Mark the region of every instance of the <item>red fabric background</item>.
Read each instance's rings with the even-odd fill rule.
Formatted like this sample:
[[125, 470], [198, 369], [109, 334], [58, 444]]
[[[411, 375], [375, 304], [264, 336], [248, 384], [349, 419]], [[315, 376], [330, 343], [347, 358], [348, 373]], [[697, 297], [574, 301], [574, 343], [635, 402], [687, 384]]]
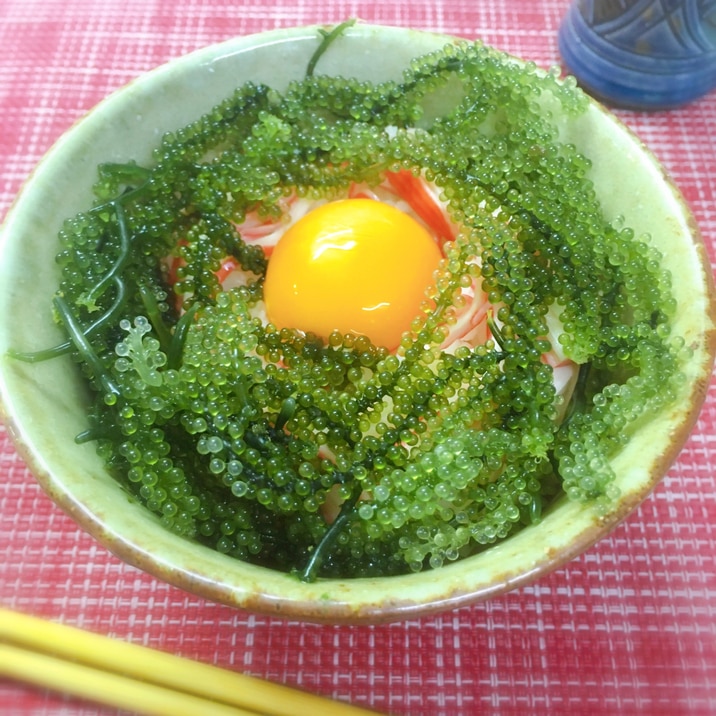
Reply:
[[[487, 603], [425, 619], [372, 627], [331, 627], [273, 620], [197, 599], [121, 563], [79, 529], [39, 489], [0, 425], [0, 605], [353, 702], [386, 713], [420, 715], [559, 713], [580, 714], [716, 713], [716, 429], [716, 397], [713, 387], [689, 443], [655, 493], [609, 537], [564, 568], [534, 584]], [[49, 146], [96, 102], [137, 75], [185, 52], [234, 36], [283, 26], [338, 22], [348, 17], [475, 37], [546, 67], [559, 62], [556, 34], [568, 0], [396, 0], [392, 2], [349, 0], [255, 0], [250, 4], [217, 0], [0, 0], [0, 212], [3, 216], [27, 175]], [[659, 114], [619, 113], [660, 158], [691, 206], [713, 260], [716, 249], [716, 93], [683, 109]], [[111, 714], [95, 705], [0, 680], [0, 714]]]

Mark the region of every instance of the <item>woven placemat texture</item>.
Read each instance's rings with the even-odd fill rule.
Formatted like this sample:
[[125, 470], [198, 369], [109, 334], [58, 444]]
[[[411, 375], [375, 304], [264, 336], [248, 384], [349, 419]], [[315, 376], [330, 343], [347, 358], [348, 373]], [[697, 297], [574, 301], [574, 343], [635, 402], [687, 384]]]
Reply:
[[[595, 714], [716, 713], [716, 396], [713, 388], [686, 448], [653, 495], [614, 532], [575, 561], [533, 585], [473, 607], [428, 618], [372, 627], [331, 627], [274, 620], [200, 600], [123, 564], [78, 528], [40, 490], [0, 425], [0, 605], [5, 606], [394, 714], [437, 716], [544, 713]], [[133, 78], [174, 57], [232, 36], [292, 25], [336, 22], [349, 18], [475, 37], [546, 67], [558, 63], [557, 30], [569, 3], [565, 0], [375, 0], [255, 0], [249, 3], [220, 0], [0, 0], [0, 215], [4, 215], [25, 178], [52, 143], [98, 101]], [[713, 260], [716, 250], [716, 93], [680, 110], [650, 114], [623, 111], [618, 114], [657, 155], [690, 204]], [[95, 705], [0, 680], [0, 713], [6, 716], [111, 714]]]

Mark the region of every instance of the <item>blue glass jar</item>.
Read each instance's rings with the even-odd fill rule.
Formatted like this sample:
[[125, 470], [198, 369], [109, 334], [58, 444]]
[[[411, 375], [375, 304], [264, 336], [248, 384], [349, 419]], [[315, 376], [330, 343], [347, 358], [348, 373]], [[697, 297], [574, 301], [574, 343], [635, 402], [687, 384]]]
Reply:
[[651, 110], [677, 107], [696, 99], [716, 87], [716, 0], [573, 0], [559, 30], [559, 48], [567, 71], [575, 76], [582, 87], [598, 99], [615, 106]]

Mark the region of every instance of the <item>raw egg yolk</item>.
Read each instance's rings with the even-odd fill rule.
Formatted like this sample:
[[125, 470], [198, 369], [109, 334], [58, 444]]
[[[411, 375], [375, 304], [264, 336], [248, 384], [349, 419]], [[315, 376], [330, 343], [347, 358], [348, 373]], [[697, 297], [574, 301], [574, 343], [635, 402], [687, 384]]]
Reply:
[[371, 199], [358, 198], [334, 201], [315, 208], [291, 226], [279, 240], [270, 258], [264, 285], [264, 298], [268, 320], [278, 328], [295, 328], [327, 339], [333, 331], [365, 335], [375, 344], [393, 350], [399, 345], [401, 337], [418, 313], [441, 257], [441, 253], [432, 236], [420, 223], [394, 206]]

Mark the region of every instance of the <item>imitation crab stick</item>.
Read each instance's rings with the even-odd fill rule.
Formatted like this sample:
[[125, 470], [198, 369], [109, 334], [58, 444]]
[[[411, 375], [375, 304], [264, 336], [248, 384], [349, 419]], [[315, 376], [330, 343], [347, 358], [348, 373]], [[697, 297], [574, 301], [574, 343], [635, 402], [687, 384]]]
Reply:
[[386, 182], [402, 199], [406, 201], [415, 212], [431, 229], [441, 247], [447, 241], [453, 240], [455, 236], [454, 230], [442, 204], [431, 192], [426, 182], [422, 177], [416, 176], [409, 170], [401, 170], [397, 172], [389, 172], [386, 176]]

